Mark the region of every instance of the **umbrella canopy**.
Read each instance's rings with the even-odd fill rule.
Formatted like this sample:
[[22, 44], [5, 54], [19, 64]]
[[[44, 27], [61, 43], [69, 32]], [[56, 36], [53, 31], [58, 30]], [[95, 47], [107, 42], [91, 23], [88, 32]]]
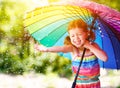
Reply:
[[93, 32], [94, 31], [96, 35], [96, 39], [95, 42], [99, 44], [104, 51], [108, 54], [108, 61], [106, 62], [99, 61], [101, 67], [113, 69], [120, 69], [120, 30], [120, 19], [118, 18], [112, 19], [111, 18], [112, 22], [109, 22], [109, 20], [105, 20], [107, 15], [103, 17], [103, 18], [99, 16], [99, 14], [92, 10], [84, 7], [69, 5], [49, 5], [51, 6], [46, 6], [38, 8], [32, 11], [27, 13], [24, 21], [25, 27], [29, 32], [32, 36], [34, 38], [41, 44], [48, 47], [53, 46], [60, 45], [58, 46], [63, 45], [64, 38], [68, 35], [67, 30], [67, 26], [70, 21], [77, 19], [81, 19], [85, 21], [88, 25], [88, 30], [91, 25], [94, 18], [95, 18], [94, 28]]
[[64, 38], [67, 34], [67, 26], [69, 22], [76, 19], [80, 19], [80, 18], [87, 22], [89, 24], [91, 23], [92, 19], [91, 12], [84, 8], [82, 8], [75, 6], [68, 6], [70, 5], [64, 6], [58, 5], [56, 6], [47, 6], [39, 8], [37, 8], [33, 11], [28, 13], [24, 22], [25, 24], [26, 29], [27, 29], [32, 36], [40, 43], [44, 45], [50, 47], [48, 46], [58, 45], [62, 45], [60, 44], [56, 44], [58, 40], [58, 43], [62, 43], [64, 42], [59, 42], [59, 41], [63, 36], [63, 40]]

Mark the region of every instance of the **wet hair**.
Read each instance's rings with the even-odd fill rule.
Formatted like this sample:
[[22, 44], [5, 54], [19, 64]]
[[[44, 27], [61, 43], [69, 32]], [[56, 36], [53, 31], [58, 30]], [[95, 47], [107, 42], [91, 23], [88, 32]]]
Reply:
[[64, 38], [64, 45], [68, 45], [72, 44], [69, 36], [66, 36], [65, 40]]
[[89, 33], [88, 36], [90, 41], [94, 41], [95, 39], [95, 35], [93, 31], [88, 30], [88, 26], [86, 22], [85, 22], [81, 19], [76, 19], [78, 20], [74, 20], [69, 23], [68, 27], [67, 31], [68, 30], [69, 33], [69, 30], [76, 28], [82, 28], [84, 32], [88, 32]]

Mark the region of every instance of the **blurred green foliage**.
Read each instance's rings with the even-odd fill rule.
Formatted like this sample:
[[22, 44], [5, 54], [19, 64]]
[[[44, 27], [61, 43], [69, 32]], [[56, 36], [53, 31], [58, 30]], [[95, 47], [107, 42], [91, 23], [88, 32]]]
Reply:
[[70, 67], [66, 69], [67, 66], [71, 64], [71, 62], [67, 59], [61, 57], [56, 54], [46, 53], [39, 53], [41, 52], [35, 53], [33, 47], [35, 43], [35, 41], [29, 36], [28, 32], [24, 29], [23, 20], [23, 19], [25, 12], [28, 8], [26, 2], [22, 1], [7, 0], [3, 0], [1, 1], [0, 2], [0, 71], [1, 73], [12, 74], [16, 75], [19, 74], [23, 74], [24, 72], [28, 72], [33, 71], [39, 73], [47, 74], [51, 72], [54, 72], [59, 74], [60, 76], [67, 77], [71, 76], [71, 71]]
[[120, 4], [119, 6], [120, 0], [92, 0], [90, 1], [94, 1], [98, 3], [103, 4], [117, 10], [120, 11]]
[[[0, 71], [1, 73], [12, 74], [16, 75], [19, 74], [23, 74], [24, 72], [28, 72], [33, 71], [39, 73], [48, 74], [51, 72], [53, 72], [59, 74], [59, 76], [64, 77], [71, 77], [72, 74], [71, 69], [71, 61], [65, 58], [61, 57], [56, 54], [50, 53], [43, 53], [39, 52], [35, 53], [33, 47], [35, 43], [35, 42], [24, 28], [23, 22], [23, 18], [25, 13], [28, 8], [30, 9], [32, 4], [29, 0], [28, 1], [20, 0], [17, 1], [13, 0], [0, 0]], [[108, 5], [120, 11], [119, 5], [120, 1], [118, 0], [112, 0], [112, 4], [111, 1], [111, 0], [92, 0], [94, 1]], [[50, 0], [52, 1], [54, 0]]]

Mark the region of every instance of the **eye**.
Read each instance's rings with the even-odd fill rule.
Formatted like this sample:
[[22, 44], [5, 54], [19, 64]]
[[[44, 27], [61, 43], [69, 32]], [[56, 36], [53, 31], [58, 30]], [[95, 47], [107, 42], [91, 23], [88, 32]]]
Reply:
[[83, 34], [78, 34], [80, 36]]
[[74, 35], [71, 35], [71, 37], [74, 37]]

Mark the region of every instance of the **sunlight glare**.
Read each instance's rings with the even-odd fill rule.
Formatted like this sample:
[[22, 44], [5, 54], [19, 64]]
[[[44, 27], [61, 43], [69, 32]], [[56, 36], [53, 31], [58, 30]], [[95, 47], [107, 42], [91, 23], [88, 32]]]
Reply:
[[49, 4], [48, 1], [49, 0], [32, 0], [33, 4], [34, 2], [35, 7], [45, 6]]

